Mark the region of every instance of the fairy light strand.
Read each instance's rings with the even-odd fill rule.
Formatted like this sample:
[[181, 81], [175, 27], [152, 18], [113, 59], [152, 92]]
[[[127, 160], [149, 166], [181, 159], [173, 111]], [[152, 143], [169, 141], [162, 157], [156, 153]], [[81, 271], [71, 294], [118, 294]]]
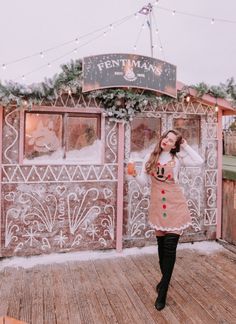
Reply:
[[147, 18], [148, 17], [144, 16], [142, 21], [141, 22], [141, 26], [140, 26], [138, 34], [134, 45], [134, 48], [137, 49], [137, 46], [143, 30], [143, 26], [146, 22]]
[[[20, 58], [11, 61], [5, 62], [1, 64], [2, 69], [6, 69], [8, 65], [10, 65], [24, 61], [33, 57], [38, 56], [45, 59], [45, 54], [49, 52], [68, 45], [73, 43], [80, 44], [81, 40], [100, 32], [103, 31], [102, 33], [93, 38], [87, 42], [82, 44], [60, 56], [41, 66], [27, 73], [22, 74], [20, 78], [25, 78], [26, 76], [42, 69], [47, 66], [49, 67], [53, 63], [67, 56], [72, 53], [77, 53], [78, 49], [107, 34], [113, 30], [113, 28], [119, 26], [133, 17], [140, 17], [140, 10], [132, 14], [124, 17], [106, 25], [95, 30], [80, 36], [75, 37], [71, 40], [61, 43], [57, 45]], [[158, 5], [158, 0], [151, 3], [150, 2], [150, 6], [159, 10], [170, 12], [174, 17], [178, 14], [187, 16], [195, 18], [209, 20], [212, 25], [216, 22], [229, 23], [236, 24], [236, 20], [231, 20], [219, 18], [215, 18], [207, 16], [204, 16], [168, 8], [164, 7]], [[157, 35], [160, 45], [160, 49], [165, 60], [165, 55], [160, 36], [160, 34], [158, 31]], [[137, 37], [134, 47], [137, 48], [137, 44], [140, 38], [144, 23], [141, 26], [140, 30]], [[154, 14], [154, 10], [152, 10], [152, 15], [154, 19], [154, 23], [157, 31], [156, 18]]]
[[236, 20], [230, 20], [221, 18], [217, 18], [213, 17], [200, 15], [186, 12], [182, 11], [174, 10], [176, 9], [171, 9], [157, 5], [156, 8], [161, 10], [169, 12], [174, 16], [176, 16], [178, 14], [195, 18], [207, 20], [212, 23], [212, 21], [217, 22], [228, 23], [232, 24], [236, 24]]
[[[91, 39], [85, 43], [82, 44], [72, 50], [71, 50], [60, 56], [52, 60], [51, 60], [45, 64], [42, 65], [35, 69], [28, 72], [24, 74], [24, 78], [25, 78], [29, 75], [34, 74], [32, 73], [37, 72], [47, 67], [51, 67], [53, 63], [54, 63], [69, 55], [74, 53], [74, 51], [79, 49], [87, 45], [95, 40], [100, 39], [98, 38], [104, 37], [104, 31], [97, 36]], [[17, 77], [16, 76], [15, 80], [22, 78], [22, 75]]]
[[2, 63], [2, 68], [6, 69], [7, 66], [15, 64], [29, 59], [34, 57], [41, 56], [41, 58], [47, 53], [53, 51], [57, 49], [76, 42], [77, 41], [81, 40], [97, 33], [98, 33], [103, 30], [107, 30], [107, 29], [111, 30], [111, 26], [115, 27], [120, 25], [121, 24], [134, 17], [134, 14], [131, 14], [120, 19], [103, 27], [97, 29], [91, 32], [87, 33], [83, 35], [74, 37], [73, 40], [71, 40], [64, 42], [52, 47], [34, 53], [26, 56], [21, 57], [21, 58]]
[[157, 36], [160, 46], [160, 50], [163, 56], [163, 57], [165, 61], [165, 53], [162, 43], [160, 35], [160, 32], [157, 26], [156, 16], [155, 15], [153, 10], [152, 15], [154, 19], [153, 19], [155, 27], [155, 30], [159, 31], [157, 32]]
[[[120, 19], [103, 27], [101, 27], [93, 31], [83, 35], [75, 37], [73, 40], [71, 40], [64, 42], [52, 47], [34, 53], [26, 56], [21, 57], [21, 58], [6, 62], [3, 63], [1, 67], [5, 69], [8, 65], [11, 65], [31, 58], [39, 55], [43, 58], [44, 54], [57, 49], [65, 46], [72, 43], [76, 40], [78, 40], [82, 39], [99, 32], [102, 30], [106, 29], [110, 26], [114, 26], [124, 19], [133, 17], [134, 15], [137, 16], [139, 15], [139, 11], [135, 12], [135, 13]], [[227, 23], [236, 24], [236, 21], [227, 19], [205, 16], [177, 10], [168, 8], [161, 6], [158, 5], [158, 1], [154, 1], [151, 5], [158, 9], [169, 12], [174, 16], [177, 14], [183, 15], [195, 18], [208, 20], [212, 25], [216, 22]]]

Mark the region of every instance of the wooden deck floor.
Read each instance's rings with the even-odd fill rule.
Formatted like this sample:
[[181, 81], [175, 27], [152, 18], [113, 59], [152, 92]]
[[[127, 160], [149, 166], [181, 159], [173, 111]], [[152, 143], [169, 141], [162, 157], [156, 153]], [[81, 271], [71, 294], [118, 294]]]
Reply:
[[119, 323], [123, 324], [182, 323], [236, 323], [236, 255], [227, 250], [222, 251], [208, 255], [183, 249], [178, 251], [177, 261], [168, 295], [167, 307], [160, 312], [156, 311], [153, 305], [156, 297], [155, 286], [160, 277], [160, 273], [158, 269], [157, 256], [153, 254], [135, 255], [111, 259], [70, 262], [39, 266], [28, 269], [18, 268], [6, 268], [0, 272], [0, 317], [5, 315], [34, 324], [68, 324]]

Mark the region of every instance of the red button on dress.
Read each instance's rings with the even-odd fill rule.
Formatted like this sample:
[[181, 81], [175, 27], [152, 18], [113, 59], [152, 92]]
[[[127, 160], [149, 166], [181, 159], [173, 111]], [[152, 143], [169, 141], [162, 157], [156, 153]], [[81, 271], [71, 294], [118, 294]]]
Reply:
[[166, 205], [164, 203], [162, 206], [163, 209], [166, 209]]
[[165, 190], [161, 190], [161, 193], [164, 194], [165, 194]]

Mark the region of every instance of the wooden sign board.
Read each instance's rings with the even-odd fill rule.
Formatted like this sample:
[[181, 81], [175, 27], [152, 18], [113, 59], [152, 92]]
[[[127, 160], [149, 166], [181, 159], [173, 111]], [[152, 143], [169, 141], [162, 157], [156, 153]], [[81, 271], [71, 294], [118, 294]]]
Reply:
[[176, 98], [177, 94], [176, 81], [176, 66], [164, 61], [155, 58], [132, 54], [104, 54], [93, 56], [83, 58], [83, 92], [106, 88], [118, 88], [122, 87], [127, 88], [137, 88], [150, 90], [165, 94]]

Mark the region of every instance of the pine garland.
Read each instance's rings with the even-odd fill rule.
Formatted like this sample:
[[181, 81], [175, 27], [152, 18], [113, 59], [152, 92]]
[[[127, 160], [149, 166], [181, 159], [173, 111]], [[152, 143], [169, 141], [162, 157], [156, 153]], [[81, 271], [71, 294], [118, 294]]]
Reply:
[[[33, 105], [39, 105], [43, 100], [47, 102], [55, 101], [61, 94], [69, 91], [75, 96], [79, 96], [82, 92], [82, 60], [75, 60], [61, 66], [62, 72], [49, 79], [45, 79], [44, 82], [27, 86], [16, 83], [11, 81], [4, 85], [0, 83], [0, 105], [5, 107], [11, 104], [23, 107], [26, 103], [29, 108]], [[182, 101], [187, 96], [189, 87], [184, 87], [184, 90], [178, 92], [178, 98], [174, 99], [165, 95], [157, 96], [149, 91], [142, 91], [126, 89], [109, 89], [92, 91], [83, 95], [100, 101], [105, 108], [106, 115], [111, 119], [116, 120], [131, 121], [136, 113], [142, 112], [147, 105], [151, 105], [156, 108], [159, 105], [164, 105], [170, 102]], [[209, 94], [216, 98], [224, 98], [232, 102], [232, 105], [236, 105], [236, 85], [232, 77], [224, 84], [222, 83], [218, 86], [209, 86], [203, 82], [190, 87], [197, 90], [197, 96], [201, 97], [205, 94]]]
[[156, 107], [161, 104], [162, 105], [174, 100], [176, 100], [167, 96], [162, 96], [158, 97], [150, 92], [142, 93], [137, 93], [132, 90], [116, 89], [108, 89], [106, 90], [101, 90], [93, 91], [89, 94], [89, 98], [93, 98], [98, 100], [102, 102], [106, 110], [106, 114], [110, 119], [117, 120], [132, 121], [136, 113], [142, 112], [146, 106]]
[[205, 94], [209, 94], [214, 97], [217, 98], [222, 98], [231, 101], [235, 106], [236, 102], [236, 84], [233, 77], [229, 79], [228, 79], [225, 84], [221, 83], [220, 84], [219, 86], [210, 86], [203, 82], [200, 83], [196, 85], [192, 85], [191, 88], [193, 88], [197, 90], [197, 94], [200, 98], [201, 97]]

